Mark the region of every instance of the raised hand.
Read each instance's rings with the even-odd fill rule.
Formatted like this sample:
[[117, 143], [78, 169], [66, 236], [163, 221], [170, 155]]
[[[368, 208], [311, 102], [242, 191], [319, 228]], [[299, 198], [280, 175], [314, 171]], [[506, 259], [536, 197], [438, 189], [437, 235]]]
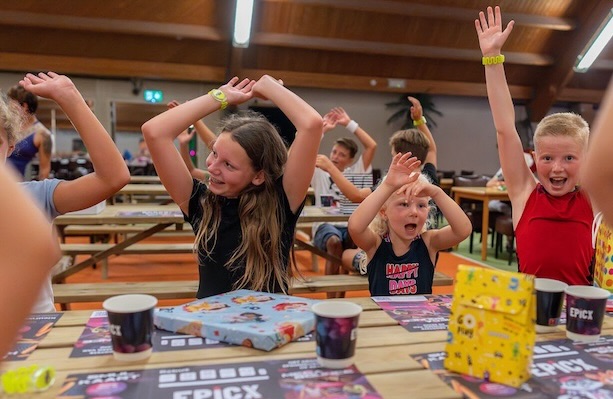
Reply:
[[76, 88], [74, 84], [68, 77], [52, 72], [44, 73], [42, 72], [37, 75], [29, 73], [18, 83], [25, 89], [30, 92], [39, 96], [51, 99], [57, 100], [63, 96], [68, 90], [76, 91]]
[[332, 112], [328, 112], [323, 118], [323, 134], [325, 134], [329, 131], [335, 128], [338, 122], [338, 119], [336, 114]]
[[240, 82], [238, 77], [233, 77], [229, 82], [219, 88], [226, 96], [228, 104], [240, 104], [250, 99], [254, 96], [253, 88], [256, 82], [250, 79], [246, 78], [241, 81]]
[[493, 10], [491, 6], [487, 8], [487, 19], [484, 12], [479, 12], [479, 18], [475, 20], [475, 25], [481, 50], [484, 56], [492, 56], [499, 55], [502, 47], [506, 41], [513, 28], [514, 24], [512, 19], [504, 30], [501, 28], [503, 27], [501, 13], [499, 6], [496, 6]]
[[412, 157], [410, 152], [402, 154], [398, 153], [393, 158], [388, 172], [383, 182], [385, 184], [393, 188], [394, 190], [407, 184], [415, 182], [420, 177], [419, 168], [420, 162], [416, 157]]
[[192, 130], [190, 134], [188, 131], [189, 130], [184, 130], [177, 138], [180, 144], [186, 144], [190, 142], [195, 133], [195, 130]]
[[281, 79], [276, 79], [268, 75], [263, 75], [253, 86], [253, 95], [264, 100], [268, 100], [268, 98], [262, 94], [266, 91], [266, 87], [271, 84], [277, 84], [283, 86], [284, 84]]
[[168, 103], [167, 104], [167, 108], [170, 109], [174, 108], [180, 105], [180, 104], [177, 100], [173, 100]]
[[335, 167], [334, 165], [327, 156], [320, 154], [318, 154], [316, 160], [316, 167], [325, 171], [328, 171]]
[[351, 119], [344, 109], [341, 107], [335, 107], [329, 112], [335, 114], [337, 119], [337, 123], [339, 123], [344, 126], [347, 126], [351, 120]]
[[419, 100], [411, 96], [406, 97], [408, 98], [412, 105], [410, 108], [411, 119], [415, 121], [421, 120], [421, 119], [423, 115], [423, 110], [421, 104]]

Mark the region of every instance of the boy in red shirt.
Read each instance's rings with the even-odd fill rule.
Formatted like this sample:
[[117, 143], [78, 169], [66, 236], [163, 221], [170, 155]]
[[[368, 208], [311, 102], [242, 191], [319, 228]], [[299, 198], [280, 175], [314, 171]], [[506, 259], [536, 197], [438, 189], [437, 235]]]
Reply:
[[503, 31], [500, 9], [488, 7], [487, 15], [481, 11], [475, 23], [483, 58], [488, 96], [497, 133], [499, 156], [512, 206], [513, 223], [517, 240], [517, 251], [520, 271], [540, 277], [550, 278], [576, 285], [587, 285], [592, 283], [591, 263], [593, 256], [591, 241], [591, 229], [593, 213], [589, 198], [585, 192], [578, 187], [580, 167], [585, 158], [589, 131], [588, 123], [578, 115], [571, 113], [559, 113], [546, 116], [537, 126], [534, 138], [535, 150], [534, 154], [538, 181], [535, 181], [530, 170], [523, 159], [522, 145], [515, 127], [515, 113], [503, 66], [504, 58], [500, 50], [513, 29], [514, 21], [510, 21]]

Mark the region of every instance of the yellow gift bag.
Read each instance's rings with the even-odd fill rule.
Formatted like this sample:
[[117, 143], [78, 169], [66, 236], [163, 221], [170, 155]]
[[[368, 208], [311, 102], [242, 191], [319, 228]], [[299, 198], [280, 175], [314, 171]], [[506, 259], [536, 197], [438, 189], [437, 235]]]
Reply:
[[530, 367], [535, 337], [536, 302], [534, 286], [534, 276], [525, 274], [485, 268], [460, 265], [457, 274], [448, 329], [448, 339], [444, 364], [446, 369], [514, 387], [518, 387], [530, 377]]
[[613, 231], [611, 227], [602, 220], [602, 214], [600, 213], [595, 216], [593, 226], [592, 235], [595, 251], [594, 280], [594, 284], [613, 293]]

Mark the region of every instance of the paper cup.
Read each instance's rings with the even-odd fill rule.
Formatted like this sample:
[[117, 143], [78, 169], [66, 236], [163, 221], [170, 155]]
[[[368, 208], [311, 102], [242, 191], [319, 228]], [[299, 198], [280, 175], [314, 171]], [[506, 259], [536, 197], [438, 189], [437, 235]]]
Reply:
[[137, 294], [130, 294], [128, 295], [121, 295], [112, 297], [104, 301], [103, 308], [107, 311], [109, 323], [109, 329], [111, 334], [113, 354], [115, 359], [123, 361], [136, 361], [148, 358], [152, 352], [152, 337], [154, 329], [153, 318], [153, 312], [157, 302], [157, 298], [149, 295]]
[[603, 320], [606, 310], [606, 304], [610, 293], [603, 289], [590, 286], [580, 286], [576, 285], [567, 287], [566, 291], [566, 311], [567, 319], [566, 326], [568, 338], [576, 341], [591, 342], [597, 341], [600, 337]]
[[337, 369], [348, 367], [353, 364], [357, 336], [357, 332], [359, 316], [362, 311], [361, 307], [351, 302], [327, 300], [329, 301], [323, 301], [312, 306], [312, 310], [316, 317], [315, 321], [316, 341], [316, 351], [319, 364], [324, 367]]
[[536, 331], [540, 333], [553, 331], [557, 330], [557, 326], [561, 315], [565, 294], [565, 290], [568, 286], [566, 283], [556, 280], [544, 278], [536, 278], [535, 281], [537, 311], [536, 312]]

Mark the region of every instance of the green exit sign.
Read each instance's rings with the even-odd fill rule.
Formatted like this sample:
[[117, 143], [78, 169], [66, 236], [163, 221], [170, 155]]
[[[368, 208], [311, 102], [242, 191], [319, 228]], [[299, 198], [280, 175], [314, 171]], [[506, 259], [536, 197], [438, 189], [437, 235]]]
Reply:
[[154, 103], [158, 103], [163, 101], [163, 91], [159, 90], [144, 90], [144, 100], [148, 102]]

